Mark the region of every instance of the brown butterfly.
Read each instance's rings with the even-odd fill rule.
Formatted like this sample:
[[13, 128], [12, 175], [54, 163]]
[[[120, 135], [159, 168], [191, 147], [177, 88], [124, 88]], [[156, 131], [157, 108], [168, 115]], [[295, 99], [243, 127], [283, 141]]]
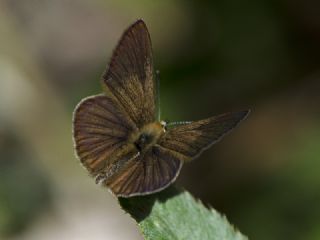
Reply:
[[81, 162], [98, 183], [107, 186], [117, 197], [128, 197], [155, 193], [167, 187], [175, 181], [184, 162], [190, 161], [200, 155], [200, 153], [218, 141], [248, 115], [249, 110], [223, 114], [199, 121], [178, 123], [173, 127], [157, 118], [156, 84], [154, 78], [151, 41], [147, 27], [142, 20], [138, 20], [125, 31], [114, 52], [108, 68], [103, 76], [102, 83], [104, 90], [104, 94], [89, 97], [82, 100], [75, 109], [73, 119], [73, 134], [76, 152]]

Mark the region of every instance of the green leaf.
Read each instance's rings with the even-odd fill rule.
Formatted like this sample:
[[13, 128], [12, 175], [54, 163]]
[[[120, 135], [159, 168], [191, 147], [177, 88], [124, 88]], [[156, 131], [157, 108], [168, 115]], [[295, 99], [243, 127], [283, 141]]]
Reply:
[[150, 240], [180, 240], [184, 239], [219, 240], [247, 240], [247, 238], [238, 231], [229, 223], [225, 217], [220, 215], [215, 209], [207, 209], [200, 201], [196, 201], [188, 192], [174, 188], [176, 187], [171, 187], [158, 193], [147, 196], [134, 197], [130, 198], [119, 198], [120, 206], [136, 220], [145, 239]]

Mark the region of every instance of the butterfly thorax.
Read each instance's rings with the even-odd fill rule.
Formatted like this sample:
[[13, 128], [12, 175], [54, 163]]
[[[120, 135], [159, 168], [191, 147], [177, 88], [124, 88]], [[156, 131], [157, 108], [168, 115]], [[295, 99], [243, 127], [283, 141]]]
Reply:
[[155, 122], [148, 124], [143, 127], [137, 132], [132, 135], [131, 139], [138, 151], [142, 153], [146, 152], [149, 148], [155, 144], [165, 131], [165, 128], [162, 122]]

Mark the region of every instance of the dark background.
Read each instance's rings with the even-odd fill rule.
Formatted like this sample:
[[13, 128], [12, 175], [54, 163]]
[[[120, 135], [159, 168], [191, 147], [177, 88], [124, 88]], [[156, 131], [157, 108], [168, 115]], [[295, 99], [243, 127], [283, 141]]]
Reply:
[[143, 18], [148, 25], [153, 43], [155, 67], [161, 71], [161, 101], [163, 118], [171, 120], [195, 120], [230, 111], [251, 108], [251, 115], [237, 129], [194, 161], [185, 165], [177, 182], [204, 202], [226, 215], [233, 224], [252, 239], [294, 239], [313, 240], [320, 239], [320, 33], [320, 2], [311, 0], [253, 1], [220, 0], [212, 1], [146, 1], [105, 1], [101, 0], [85, 1], [0, 0], [0, 239], [141, 239], [134, 222], [121, 211], [115, 199], [104, 189], [98, 187], [87, 175], [74, 156], [71, 135], [71, 121], [73, 108], [82, 98], [101, 92], [99, 79], [122, 32], [137, 18]]

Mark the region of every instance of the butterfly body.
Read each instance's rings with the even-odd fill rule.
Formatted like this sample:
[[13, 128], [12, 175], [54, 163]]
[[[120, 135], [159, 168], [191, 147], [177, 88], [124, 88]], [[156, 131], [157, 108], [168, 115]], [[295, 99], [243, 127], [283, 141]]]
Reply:
[[104, 94], [97, 95], [83, 99], [76, 107], [73, 117], [73, 137], [76, 153], [80, 161], [97, 183], [107, 187], [114, 194], [119, 197], [129, 197], [154, 193], [162, 190], [175, 181], [184, 162], [194, 159], [203, 151], [218, 141], [248, 115], [248, 110], [223, 114], [205, 119], [181, 124], [167, 129], [166, 123], [162, 121], [156, 121], [157, 103], [156, 99], [157, 93], [154, 81], [152, 59], [152, 52], [150, 36], [145, 24], [142, 20], [138, 20], [125, 31], [114, 52], [109, 66], [102, 79]]
[[132, 138], [135, 146], [140, 153], [144, 153], [152, 146], [156, 144], [158, 140], [165, 132], [165, 126], [160, 123], [162, 122], [155, 122], [148, 124], [142, 128], [139, 132], [134, 134]]

